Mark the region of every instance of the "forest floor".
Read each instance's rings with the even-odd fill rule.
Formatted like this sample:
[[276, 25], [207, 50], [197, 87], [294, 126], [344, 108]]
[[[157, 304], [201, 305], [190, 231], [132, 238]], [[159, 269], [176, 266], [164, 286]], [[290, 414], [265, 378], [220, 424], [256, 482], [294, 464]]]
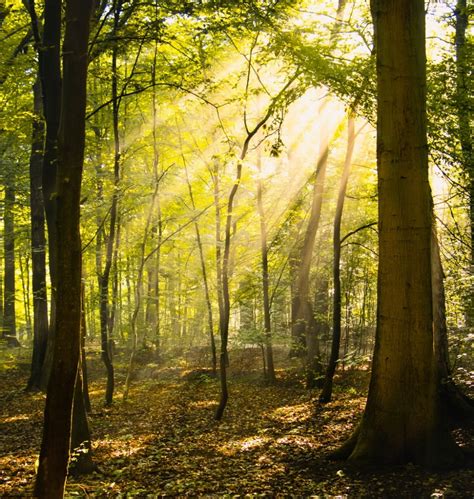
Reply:
[[[224, 420], [216, 423], [214, 416], [219, 389], [218, 381], [182, 367], [166, 369], [148, 361], [139, 366], [126, 403], [121, 395], [125, 372], [125, 358], [117, 362], [117, 390], [115, 403], [109, 408], [103, 406], [104, 387], [103, 370], [97, 354], [90, 361], [90, 390], [93, 409], [90, 419], [93, 442], [93, 455], [99, 471], [87, 476], [69, 478], [67, 486], [67, 496], [98, 497], [145, 497], [186, 495], [191, 496], [289, 495], [296, 496], [393, 498], [474, 497], [474, 469], [468, 463], [452, 471], [427, 471], [413, 465], [385, 468], [360, 469], [344, 462], [335, 462], [328, 459], [328, 452], [338, 447], [350, 434], [364, 407], [368, 373], [363, 371], [349, 372], [338, 378], [333, 402], [321, 406], [315, 394], [305, 390], [301, 382], [289, 371], [278, 371], [279, 382], [273, 386], [264, 385], [257, 372], [239, 372], [231, 375], [229, 385], [230, 397]], [[0, 352], [0, 496], [30, 497], [35, 475], [35, 466], [40, 444], [44, 394], [24, 392], [28, 374], [28, 351]], [[473, 432], [454, 428], [454, 436], [461, 446], [472, 448]]]

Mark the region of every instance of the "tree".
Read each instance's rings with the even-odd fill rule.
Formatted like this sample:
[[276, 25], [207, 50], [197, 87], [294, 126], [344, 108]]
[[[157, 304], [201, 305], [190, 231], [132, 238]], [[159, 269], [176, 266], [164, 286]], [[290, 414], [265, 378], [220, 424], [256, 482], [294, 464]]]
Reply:
[[261, 254], [262, 276], [263, 309], [264, 321], [264, 334], [266, 374], [268, 381], [272, 383], [276, 381], [274, 366], [272, 339], [271, 316], [271, 305], [269, 287], [269, 276], [267, 230], [267, 225], [263, 203], [263, 185], [261, 163], [261, 156], [259, 153], [258, 160], [258, 173], [259, 175], [257, 183], [257, 206], [260, 222], [260, 236]]
[[334, 284], [333, 307], [333, 332], [331, 350], [323, 387], [320, 397], [320, 402], [328, 402], [331, 400], [333, 379], [337, 365], [339, 356], [341, 332], [341, 287], [340, 270], [341, 248], [341, 224], [345, 198], [355, 140], [354, 117], [349, 113], [348, 122], [348, 131], [347, 148], [343, 171], [340, 184], [335, 217], [334, 221], [333, 242], [333, 274]]
[[66, 0], [65, 32], [62, 50], [63, 58], [63, 77], [61, 99], [61, 118], [58, 137], [58, 172], [56, 200], [57, 206], [57, 301], [54, 350], [51, 374], [49, 381], [45, 408], [43, 434], [35, 492], [38, 497], [52, 499], [63, 497], [69, 458], [71, 431], [71, 415], [74, 391], [77, 376], [80, 346], [81, 312], [81, 243], [79, 228], [81, 180], [84, 156], [87, 61], [88, 42], [92, 0]]
[[313, 327], [313, 307], [309, 297], [310, 283], [310, 270], [314, 247], [321, 216], [324, 188], [329, 152], [329, 134], [325, 131], [321, 138], [322, 150], [319, 156], [315, 172], [311, 209], [302, 244], [298, 249], [298, 255], [293, 263], [295, 278], [293, 290], [291, 315], [292, 327], [292, 337], [294, 344], [291, 349], [295, 355], [302, 355], [306, 345], [306, 366], [308, 381], [308, 387], [314, 386], [314, 372], [320, 371], [319, 346]]
[[36, 80], [33, 91], [34, 97], [34, 116], [32, 130], [32, 142], [30, 160], [30, 194], [31, 228], [32, 278], [34, 320], [33, 321], [33, 352], [30, 377], [27, 389], [41, 389], [41, 376], [47, 344], [48, 326], [48, 314], [46, 284], [46, 258], [45, 221], [43, 195], [41, 187], [42, 181], [43, 148], [44, 136], [44, 124], [41, 118], [41, 98], [40, 81]]
[[5, 175], [4, 185], [5, 189], [4, 212], [4, 286], [3, 323], [3, 337], [7, 338], [8, 344], [15, 346], [19, 345], [16, 336], [16, 320], [15, 293], [16, 289], [15, 276], [15, 217], [14, 213], [15, 201], [15, 177], [13, 168], [10, 165]]
[[471, 123], [472, 113], [472, 95], [470, 95], [469, 78], [470, 64], [469, 43], [465, 36], [469, 23], [469, 13], [466, 0], [458, 0], [455, 9], [455, 39], [456, 61], [456, 106], [458, 121], [458, 133], [461, 149], [461, 156], [462, 164], [467, 180], [467, 190], [469, 201], [470, 237], [470, 264], [471, 282], [469, 302], [467, 308], [467, 321], [469, 326], [474, 326], [474, 156], [472, 140], [472, 127]]
[[[221, 392], [219, 404], [216, 412], [215, 419], [218, 420], [222, 419], [228, 398], [227, 376], [226, 371], [228, 359], [228, 353], [227, 349], [228, 345], [230, 310], [231, 305], [230, 300], [229, 286], [231, 237], [232, 233], [234, 201], [241, 181], [242, 175], [243, 162], [247, 155], [251, 141], [254, 137], [273, 115], [277, 107], [287, 95], [290, 88], [299, 75], [299, 71], [296, 71], [288, 80], [276, 96], [272, 98], [263, 117], [257, 122], [253, 128], [249, 128], [247, 121], [246, 114], [244, 114], [245, 127], [247, 134], [242, 147], [237, 163], [235, 180], [228, 197], [226, 220], [224, 234], [224, 250], [222, 262], [222, 306], [219, 310], [220, 314], [219, 320], [221, 341], [220, 362], [220, 370]], [[251, 69], [251, 58], [249, 58], [249, 74]], [[248, 92], [248, 82], [246, 91]]]
[[337, 454], [351, 460], [378, 463], [403, 463], [412, 462], [424, 465], [451, 463], [458, 457], [457, 449], [441, 419], [433, 345], [433, 322], [431, 272], [431, 194], [429, 185], [426, 125], [426, 90], [424, 2], [420, 0], [385, 1], [373, 0], [372, 5], [375, 33], [377, 80], [377, 146], [379, 213], [379, 252], [377, 324], [375, 349], [367, 404], [359, 428]]

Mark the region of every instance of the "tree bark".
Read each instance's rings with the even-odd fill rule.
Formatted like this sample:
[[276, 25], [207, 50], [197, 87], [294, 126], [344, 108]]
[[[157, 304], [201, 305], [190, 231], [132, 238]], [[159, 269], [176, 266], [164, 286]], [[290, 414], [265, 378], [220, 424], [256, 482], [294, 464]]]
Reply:
[[37, 47], [42, 95], [43, 111], [46, 124], [42, 173], [42, 189], [47, 227], [48, 243], [48, 256], [51, 287], [49, 329], [46, 349], [42, 372], [41, 388], [46, 390], [51, 370], [54, 349], [55, 329], [56, 301], [57, 280], [56, 276], [57, 262], [57, 227], [56, 218], [57, 214], [56, 195], [56, 184], [58, 161], [58, 134], [61, 109], [61, 81], [60, 58], [61, 24], [61, 0], [49, 0], [45, 3], [43, 17], [43, 37], [40, 41], [39, 28], [39, 22], [36, 14], [34, 0], [29, 0], [28, 4], [32, 27]]
[[466, 316], [468, 327], [474, 327], [474, 157], [472, 139], [471, 112], [471, 97], [469, 83], [472, 65], [468, 46], [466, 42], [466, 33], [469, 23], [469, 13], [466, 0], [458, 0], [455, 9], [455, 38], [456, 60], [456, 103], [458, 118], [458, 131], [461, 148], [462, 160], [462, 165], [467, 177], [468, 186], [467, 187], [469, 202], [470, 232], [470, 265], [471, 285]]
[[428, 176], [428, 155], [426, 131], [426, 70], [424, 0], [372, 0], [376, 39], [377, 95], [377, 146], [379, 213], [379, 245], [378, 300], [376, 340], [371, 378], [366, 408], [359, 427], [355, 434], [342, 449], [342, 454], [352, 460], [379, 464], [412, 463], [427, 465], [454, 464], [459, 457], [458, 451], [441, 419], [433, 344], [433, 320], [431, 274], [431, 240], [432, 204]]
[[18, 346], [18, 340], [16, 336], [16, 317], [15, 296], [16, 292], [15, 273], [15, 219], [14, 215], [15, 197], [14, 170], [10, 167], [5, 174], [4, 187], [5, 187], [4, 208], [4, 282], [3, 327], [3, 337], [7, 339], [8, 346]]
[[80, 196], [85, 140], [85, 118], [88, 39], [92, 0], [67, 0], [66, 4], [65, 21], [65, 33], [63, 47], [63, 85], [61, 97], [62, 110], [58, 141], [59, 145], [57, 195], [57, 302], [54, 351], [51, 375], [49, 380], [44, 417], [44, 428], [34, 493], [41, 498], [54, 499], [63, 497], [70, 449], [72, 405], [79, 360], [81, 317], [81, 246], [79, 222], [80, 216]]
[[81, 305], [81, 344], [80, 363], [82, 379], [82, 389], [84, 400], [85, 409], [88, 414], [92, 411], [90, 399], [88, 380], [88, 374], [86, 354], [85, 346], [85, 342], [87, 334], [86, 321], [85, 296], [85, 286], [84, 281], [82, 282], [81, 293], [82, 300]]
[[434, 351], [436, 362], [436, 371], [443, 408], [450, 420], [472, 420], [474, 417], [474, 402], [461, 391], [452, 378], [452, 370], [449, 357], [448, 332], [446, 317], [445, 295], [444, 282], [444, 273], [442, 265], [435, 223], [433, 221], [432, 238], [432, 291], [433, 313]]
[[34, 114], [32, 134], [32, 146], [30, 158], [30, 198], [31, 232], [32, 270], [33, 309], [34, 316], [33, 321], [33, 350], [30, 377], [27, 386], [27, 390], [37, 390], [41, 388], [41, 375], [46, 351], [48, 331], [48, 313], [46, 283], [46, 257], [45, 222], [44, 205], [42, 191], [42, 177], [44, 130], [44, 125], [41, 119], [41, 92], [39, 79], [33, 87], [34, 101]]

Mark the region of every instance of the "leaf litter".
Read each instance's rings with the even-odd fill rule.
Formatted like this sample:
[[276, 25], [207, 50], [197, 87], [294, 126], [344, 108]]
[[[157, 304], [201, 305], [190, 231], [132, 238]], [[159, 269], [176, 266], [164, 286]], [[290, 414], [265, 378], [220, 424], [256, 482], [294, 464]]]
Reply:
[[[280, 382], [275, 385], [266, 385], [253, 373], [231, 377], [229, 382], [230, 400], [222, 422], [213, 420], [219, 392], [218, 380], [208, 377], [191, 378], [182, 370], [156, 369], [153, 378], [133, 382], [127, 403], [121, 402], [120, 385], [112, 408], [103, 407], [103, 381], [99, 359], [93, 358], [91, 364], [92, 379], [90, 385], [93, 412], [90, 416], [94, 460], [100, 469], [92, 475], [68, 478], [66, 493], [69, 497], [160, 496], [247, 496], [382, 497], [474, 497], [474, 471], [469, 465], [456, 470], [432, 472], [411, 465], [386, 468], [359, 469], [347, 463], [328, 460], [328, 453], [338, 447], [351, 433], [364, 409], [367, 375], [364, 371], [347, 374], [336, 390], [333, 403], [322, 405], [317, 402], [317, 393], [305, 390], [301, 382], [284, 371], [277, 372]], [[0, 372], [0, 496], [31, 496], [35, 473], [35, 463], [40, 446], [44, 393], [24, 393], [29, 367], [24, 363]], [[472, 432], [457, 429], [455, 435], [461, 445], [472, 447]], [[347, 385], [359, 387], [347, 389]]]

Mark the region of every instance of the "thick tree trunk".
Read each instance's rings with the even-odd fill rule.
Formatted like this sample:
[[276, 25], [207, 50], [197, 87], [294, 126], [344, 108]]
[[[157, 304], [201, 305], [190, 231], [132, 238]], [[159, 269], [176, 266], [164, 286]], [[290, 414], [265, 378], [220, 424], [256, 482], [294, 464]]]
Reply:
[[46, 281], [46, 261], [45, 252], [46, 248], [44, 207], [42, 191], [42, 180], [44, 125], [40, 118], [41, 112], [41, 93], [40, 84], [38, 80], [34, 85], [33, 91], [34, 95], [34, 117], [32, 135], [32, 146], [30, 158], [30, 202], [31, 224], [32, 273], [33, 307], [34, 314], [33, 323], [33, 350], [31, 366], [31, 372], [27, 387], [28, 390], [41, 389], [41, 375], [46, 351], [48, 330], [48, 315]]
[[347, 185], [349, 177], [355, 138], [354, 117], [349, 113], [348, 122], [348, 134], [347, 147], [343, 171], [339, 191], [334, 222], [333, 239], [333, 281], [334, 285], [333, 306], [333, 330], [331, 350], [323, 387], [319, 400], [325, 403], [330, 401], [332, 394], [333, 380], [336, 369], [339, 356], [341, 333], [341, 287], [340, 270], [341, 248], [341, 224]]
[[81, 246], [79, 222], [80, 218], [80, 196], [85, 140], [85, 118], [88, 38], [92, 0], [67, 0], [66, 5], [66, 25], [63, 49], [63, 64], [64, 78], [61, 99], [62, 103], [61, 122], [59, 133], [58, 176], [56, 201], [57, 205], [57, 303], [53, 362], [46, 400], [43, 434], [37, 477], [35, 485], [35, 495], [41, 498], [55, 499], [63, 497], [70, 449], [72, 407], [80, 350], [81, 306]]
[[379, 256], [377, 330], [372, 372], [366, 408], [359, 428], [341, 452], [352, 460], [381, 464], [410, 462], [426, 465], [452, 464], [459, 456], [448, 431], [441, 422], [433, 346], [433, 324], [431, 270], [431, 196], [428, 177], [428, 162], [426, 130], [426, 97], [424, 0], [372, 0], [372, 6], [375, 26], [377, 61], [377, 145], [379, 212]]

